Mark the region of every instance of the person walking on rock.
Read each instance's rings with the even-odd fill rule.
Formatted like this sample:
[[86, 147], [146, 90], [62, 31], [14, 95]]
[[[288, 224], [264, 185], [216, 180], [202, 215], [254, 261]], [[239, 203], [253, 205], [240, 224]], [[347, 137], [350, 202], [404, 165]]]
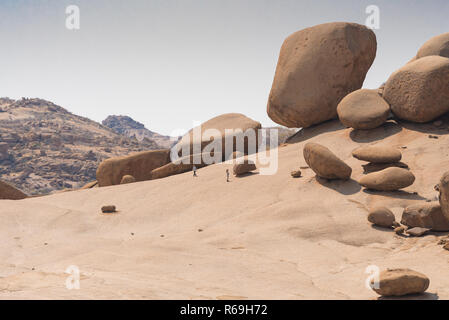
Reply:
[[192, 169], [193, 171], [193, 176], [196, 177], [197, 177], [196, 170], [197, 172], [197, 169], [195, 165], [194, 165]]
[[230, 176], [229, 169], [226, 169], [226, 176], [227, 182], [230, 182], [229, 178]]

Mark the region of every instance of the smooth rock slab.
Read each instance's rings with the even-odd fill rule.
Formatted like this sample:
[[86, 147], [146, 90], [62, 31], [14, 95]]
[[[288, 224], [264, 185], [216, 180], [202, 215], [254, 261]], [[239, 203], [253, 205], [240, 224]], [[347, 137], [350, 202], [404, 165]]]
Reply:
[[[388, 269], [381, 272], [379, 276], [379, 288], [373, 288], [374, 291], [380, 295], [385, 296], [401, 296], [409, 294], [417, 294], [425, 292], [429, 286], [430, 282], [429, 278], [423, 274], [407, 268], [402, 269]], [[372, 285], [374, 285], [374, 278], [371, 282]]]
[[326, 147], [316, 143], [307, 143], [304, 147], [303, 151], [303, 155], [306, 162], [309, 166], [319, 177], [327, 179], [341, 179], [346, 180], [350, 178], [352, 170], [347, 164], [340, 159]]
[[427, 232], [431, 230], [429, 228], [415, 227], [414, 228], [408, 229], [407, 228], [407, 233], [412, 236], [417, 237], [421, 236], [427, 233]]
[[369, 189], [381, 191], [393, 191], [408, 187], [414, 183], [415, 177], [411, 172], [405, 169], [395, 167], [391, 167], [386, 169], [368, 174], [359, 180], [359, 184]]

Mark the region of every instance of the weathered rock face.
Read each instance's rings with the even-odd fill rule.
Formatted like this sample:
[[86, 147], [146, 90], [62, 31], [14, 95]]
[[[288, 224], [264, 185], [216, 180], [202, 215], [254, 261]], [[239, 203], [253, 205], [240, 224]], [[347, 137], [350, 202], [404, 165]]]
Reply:
[[419, 50], [416, 56], [417, 59], [427, 56], [435, 55], [449, 58], [449, 32], [442, 34], [433, 37], [423, 44]]
[[401, 223], [411, 228], [416, 227], [428, 228], [435, 231], [449, 231], [449, 220], [442, 214], [440, 203], [425, 203], [423, 204], [418, 204], [407, 207], [403, 212]]
[[[424, 274], [415, 271], [407, 268], [402, 269], [388, 269], [380, 273], [379, 278], [379, 289], [373, 288], [374, 291], [380, 295], [385, 296], [401, 296], [409, 294], [414, 294], [423, 293], [429, 287], [430, 281]], [[374, 284], [374, 278], [371, 282], [371, 284]]]
[[337, 111], [339, 119], [345, 126], [354, 128], [355, 129], [372, 129], [380, 126], [387, 120], [390, 113], [390, 108], [388, 104], [378, 93], [378, 90], [360, 89], [345, 96], [337, 106]]
[[401, 119], [421, 123], [431, 121], [443, 114], [449, 111], [449, 58], [437, 56], [427, 56], [410, 63], [393, 73], [386, 82], [383, 97], [390, 105], [392, 112]]
[[439, 201], [441, 208], [442, 212], [446, 219], [449, 219], [449, 171], [445, 173], [444, 173], [440, 180], [440, 182], [438, 186], [439, 192]]
[[376, 225], [383, 227], [392, 227], [395, 220], [395, 216], [394, 215], [388, 208], [384, 207], [376, 207], [372, 209], [371, 209], [368, 216], [368, 221]]
[[[207, 152], [213, 151], [220, 152], [225, 156], [225, 142], [228, 141], [232, 142], [233, 146], [229, 149], [229, 154], [235, 151], [240, 151], [246, 154], [252, 149], [248, 149], [248, 139], [250, 139], [254, 144], [254, 152], [257, 151], [258, 131], [261, 127], [260, 123], [249, 118], [242, 114], [236, 113], [228, 113], [213, 118], [201, 124], [201, 130], [197, 130], [198, 127], [192, 129], [184, 136], [180, 140], [174, 147], [180, 156], [183, 148], [189, 150], [190, 146], [190, 154], [197, 154], [204, 151]], [[213, 147], [213, 145], [207, 146], [216, 139], [221, 139], [221, 149], [217, 150], [208, 150]], [[237, 141], [242, 141], [242, 146], [243, 150], [237, 150]], [[248, 133], [246, 137], [251, 137], [249, 138], [245, 138], [244, 133]], [[226, 132], [226, 130], [232, 130], [235, 132]], [[202, 133], [197, 136], [195, 132]], [[187, 154], [183, 154], [183, 156], [188, 156]]]
[[413, 228], [407, 229], [407, 234], [414, 237], [418, 237], [423, 235], [427, 233], [427, 232], [431, 230], [430, 228], [414, 227]]
[[151, 180], [151, 171], [170, 162], [169, 158], [170, 151], [168, 150], [157, 150], [141, 152], [127, 156], [107, 159], [100, 164], [97, 170], [97, 180], [100, 187], [120, 184], [121, 180], [124, 175], [131, 175], [138, 181]]
[[343, 179], [345, 180], [350, 178], [352, 171], [350, 167], [327, 148], [323, 146], [316, 143], [307, 143], [304, 147], [303, 153], [305, 161], [309, 166], [319, 177], [327, 179]]
[[394, 163], [400, 161], [402, 156], [400, 150], [396, 148], [388, 146], [378, 145], [368, 146], [360, 147], [356, 149], [351, 154], [356, 158], [363, 161], [367, 161], [373, 163]]
[[375, 58], [377, 46], [375, 34], [369, 29], [364, 26], [353, 23], [337, 22], [323, 24], [301, 30], [290, 35], [284, 42], [281, 49], [274, 79], [267, 107], [267, 112], [270, 118], [277, 123], [289, 127], [307, 127], [337, 117], [336, 108], [341, 99], [349, 93], [362, 87], [367, 72]]
[[246, 160], [242, 163], [238, 163], [234, 164], [233, 169], [233, 171], [234, 175], [239, 176], [248, 173], [257, 169], [255, 163], [249, 160]]
[[136, 182], [136, 179], [131, 175], [124, 175], [121, 180], [120, 183], [121, 184], [126, 184]]
[[405, 169], [396, 167], [391, 167], [381, 171], [370, 173], [363, 177], [359, 180], [359, 184], [369, 189], [383, 191], [392, 191], [401, 189], [409, 186], [413, 184], [415, 177], [411, 172]]
[[0, 181], [0, 199], [18, 200], [26, 198], [27, 196], [26, 194], [12, 186], [4, 182]]

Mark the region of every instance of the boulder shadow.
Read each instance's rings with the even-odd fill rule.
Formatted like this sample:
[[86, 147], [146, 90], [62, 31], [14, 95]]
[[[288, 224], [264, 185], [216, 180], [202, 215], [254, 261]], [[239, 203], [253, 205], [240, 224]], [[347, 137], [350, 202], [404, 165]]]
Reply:
[[396, 122], [390, 120], [386, 122], [381, 126], [374, 129], [365, 130], [353, 129], [350, 133], [350, 137], [354, 142], [361, 143], [367, 143], [382, 140], [388, 137], [398, 133], [402, 131], [402, 127]]
[[[417, 131], [423, 133], [433, 134], [438, 135], [442, 135], [449, 134], [449, 128], [448, 130], [449, 122], [449, 113], [447, 113], [427, 123], [416, 123], [404, 120], [397, 120], [397, 123], [402, 127], [412, 131]], [[437, 121], [441, 121], [441, 125], [437, 126], [433, 123]]]
[[413, 192], [409, 192], [401, 190], [395, 191], [379, 191], [365, 188], [364, 190], [363, 188], [363, 192], [372, 195], [377, 195], [394, 198], [410, 200], [427, 200], [427, 198], [423, 197], [418, 194]]
[[332, 180], [321, 178], [317, 176], [315, 176], [316, 181], [321, 185], [325, 187], [336, 191], [344, 195], [351, 195], [356, 193], [360, 191], [361, 187], [358, 182], [352, 179], [346, 180]]
[[387, 227], [383, 227], [375, 225], [376, 224], [371, 224], [371, 228], [377, 230], [377, 231], [388, 232], [394, 232], [394, 230], [391, 226], [391, 228]]
[[338, 119], [334, 119], [306, 128], [302, 128], [297, 132], [293, 135], [286, 139], [285, 143], [290, 144], [299, 143], [310, 139], [314, 137], [324, 133], [347, 129]]
[[388, 297], [386, 296], [381, 296], [376, 299], [379, 300], [438, 300], [439, 298], [438, 293], [433, 293], [425, 292], [421, 294], [414, 294], [402, 296], [395, 297], [395, 296]]

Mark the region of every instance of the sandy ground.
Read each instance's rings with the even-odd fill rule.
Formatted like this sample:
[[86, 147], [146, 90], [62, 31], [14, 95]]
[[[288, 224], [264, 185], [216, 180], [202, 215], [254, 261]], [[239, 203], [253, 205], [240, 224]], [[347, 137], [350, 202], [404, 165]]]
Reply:
[[[30, 298], [45, 299], [315, 299], [372, 299], [378, 296], [365, 287], [367, 266], [412, 268], [427, 275], [431, 281], [427, 294], [412, 297], [422, 299], [449, 299], [449, 253], [436, 243], [447, 233], [433, 233], [420, 238], [406, 238], [395, 235], [392, 231], [373, 227], [366, 221], [367, 208], [377, 204], [391, 207], [399, 221], [403, 208], [410, 204], [438, 199], [433, 187], [443, 173], [449, 169], [449, 141], [447, 128], [438, 129], [432, 125], [416, 125], [388, 123], [382, 127], [368, 132], [358, 132], [343, 128], [336, 120], [304, 131], [290, 145], [279, 148], [279, 169], [276, 175], [267, 176], [256, 174], [226, 182], [225, 169], [233, 167], [228, 164], [213, 165], [199, 170], [197, 179], [188, 173], [159, 180], [116, 186], [69, 192], [17, 201], [0, 200], [0, 299]], [[362, 162], [351, 157], [351, 151], [359, 145], [379, 143], [403, 147], [403, 161], [409, 165], [417, 180], [412, 186], [399, 192], [367, 192], [355, 182], [362, 176]], [[311, 169], [302, 169], [303, 177], [293, 180], [290, 171], [306, 165], [302, 155], [302, 147], [306, 141], [318, 142], [330, 148], [353, 168], [353, 181], [317, 181]], [[81, 274], [80, 289], [68, 290], [65, 285], [68, 275], [64, 272], [71, 264], [79, 267]], [[113, 203], [120, 211], [115, 214], [100, 214], [100, 206]], [[428, 134], [437, 135], [439, 139], [430, 139]]]

